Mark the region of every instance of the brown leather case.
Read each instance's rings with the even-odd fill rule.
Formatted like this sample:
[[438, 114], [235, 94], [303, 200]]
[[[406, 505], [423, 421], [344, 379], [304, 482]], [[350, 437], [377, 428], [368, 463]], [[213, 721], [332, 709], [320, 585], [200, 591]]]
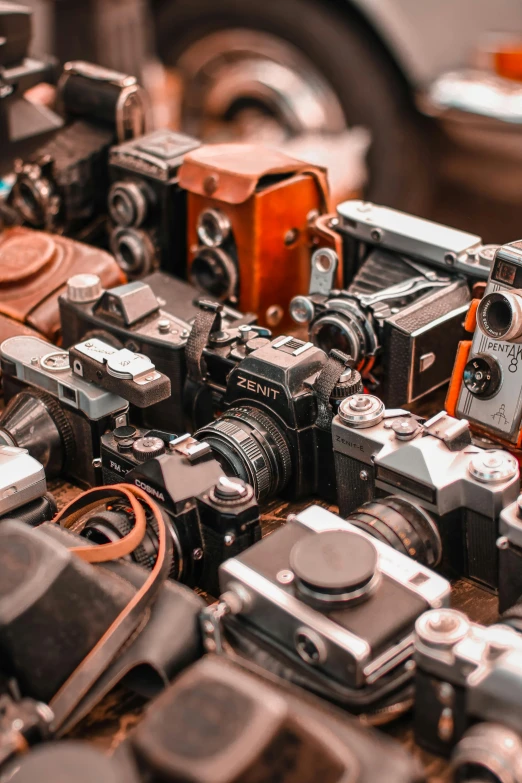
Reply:
[[127, 282], [125, 276], [111, 255], [101, 250], [64, 237], [22, 227], [13, 227], [0, 232], [0, 314], [31, 327], [53, 342], [59, 337], [60, 325], [58, 298], [64, 291], [69, 277], [82, 273], [91, 273], [99, 276], [105, 289]]
[[[288, 304], [294, 295], [308, 293], [310, 274], [310, 255], [312, 247], [311, 222], [318, 215], [328, 211], [329, 194], [325, 169], [292, 158], [275, 150], [252, 144], [221, 144], [203, 146], [187, 155], [180, 170], [180, 185], [188, 191], [188, 225], [189, 269], [200, 247], [197, 234], [197, 220], [202, 211], [211, 208], [224, 212], [230, 221], [238, 264], [239, 294], [237, 304], [242, 311], [256, 311], [261, 323], [271, 326], [285, 327], [292, 324], [288, 314]], [[284, 313], [279, 321], [269, 316], [275, 306]]]

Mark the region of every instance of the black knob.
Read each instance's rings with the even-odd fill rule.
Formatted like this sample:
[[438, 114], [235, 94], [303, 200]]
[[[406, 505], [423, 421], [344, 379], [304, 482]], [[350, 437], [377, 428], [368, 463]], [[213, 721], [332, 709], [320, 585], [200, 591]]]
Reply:
[[342, 374], [339, 380], [336, 384], [331, 394], [331, 400], [332, 402], [341, 400], [354, 394], [358, 394], [363, 392], [363, 385], [361, 375], [356, 369], [347, 367]]
[[465, 367], [463, 377], [464, 384], [470, 393], [479, 398], [484, 399], [494, 396], [500, 387], [501, 379], [501, 370], [496, 360], [492, 357], [485, 355], [478, 355], [468, 361]]

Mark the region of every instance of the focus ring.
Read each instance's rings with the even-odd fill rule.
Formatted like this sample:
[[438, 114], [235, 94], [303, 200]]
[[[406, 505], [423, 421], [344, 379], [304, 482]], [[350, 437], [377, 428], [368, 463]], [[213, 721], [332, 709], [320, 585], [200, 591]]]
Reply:
[[59, 402], [50, 394], [36, 387], [31, 387], [31, 389], [23, 390], [15, 396], [29, 396], [40, 401], [47, 410], [59, 433], [62, 442], [64, 454], [63, 461], [63, 466], [69, 466], [75, 454], [75, 440], [73, 431], [70, 423]]

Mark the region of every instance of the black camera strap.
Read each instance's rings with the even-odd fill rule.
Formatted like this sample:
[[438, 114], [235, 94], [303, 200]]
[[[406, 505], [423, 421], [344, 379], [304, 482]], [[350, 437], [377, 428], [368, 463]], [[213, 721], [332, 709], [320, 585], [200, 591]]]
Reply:
[[[344, 372], [353, 368], [353, 359], [347, 355], [334, 348], [329, 354], [326, 361], [318, 375], [312, 387], [317, 397], [318, 409], [316, 424], [320, 429], [330, 429], [333, 417], [333, 411], [331, 403], [331, 397]], [[360, 381], [360, 375], [354, 370], [354, 381]]]
[[209, 341], [210, 334], [215, 331], [219, 331], [221, 327], [221, 314], [223, 306], [202, 300], [199, 303], [199, 310], [194, 320], [187, 342], [185, 352], [188, 377], [193, 381], [198, 383], [202, 381], [206, 374], [206, 366], [203, 357], [203, 352]]
[[53, 731], [57, 733], [99, 678], [122, 649], [125, 644], [142, 624], [145, 614], [156, 598], [163, 583], [168, 577], [172, 562], [172, 541], [166, 532], [165, 523], [160, 509], [146, 493], [133, 485], [120, 484], [118, 485], [91, 489], [77, 497], [58, 514], [54, 521], [69, 529], [83, 516], [106, 502], [122, 498], [129, 503], [134, 515], [135, 523], [129, 534], [118, 541], [107, 544], [72, 548], [73, 553], [88, 563], [103, 563], [128, 555], [140, 544], [146, 533], [146, 514], [142, 504], [147, 505], [154, 515], [158, 533], [158, 549], [156, 563], [142, 586], [53, 698], [50, 705], [54, 713]]

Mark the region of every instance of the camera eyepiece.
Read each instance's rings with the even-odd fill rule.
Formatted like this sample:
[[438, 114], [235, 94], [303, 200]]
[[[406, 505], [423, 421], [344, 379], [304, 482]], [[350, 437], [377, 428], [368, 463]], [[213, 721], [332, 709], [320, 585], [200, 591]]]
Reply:
[[393, 547], [394, 549], [428, 567], [433, 568], [440, 562], [442, 554], [442, 545], [440, 535], [436, 525], [427, 513], [422, 509], [404, 498], [397, 496], [389, 496], [378, 500], [368, 502], [364, 504], [347, 518], [352, 524], [377, 539]]
[[481, 300], [477, 309], [477, 324], [481, 332], [492, 339], [508, 341], [515, 340], [522, 337], [522, 291], [515, 290], [511, 292], [499, 291], [487, 294]]
[[153, 271], [156, 259], [156, 252], [152, 240], [146, 231], [138, 228], [120, 226], [112, 232], [110, 241], [112, 253], [121, 269], [131, 278], [141, 277]]
[[142, 225], [147, 216], [149, 205], [149, 200], [147, 192], [141, 183], [130, 180], [123, 181], [114, 183], [109, 190], [108, 199], [108, 210], [113, 221], [118, 225], [124, 227], [138, 227]]
[[251, 406], [231, 407], [220, 418], [200, 429], [194, 437], [209, 444], [215, 456], [227, 474], [238, 477], [252, 486], [258, 501], [274, 496], [284, 489], [290, 479], [292, 467], [291, 456], [288, 444], [284, 435], [276, 422], [265, 413]]

